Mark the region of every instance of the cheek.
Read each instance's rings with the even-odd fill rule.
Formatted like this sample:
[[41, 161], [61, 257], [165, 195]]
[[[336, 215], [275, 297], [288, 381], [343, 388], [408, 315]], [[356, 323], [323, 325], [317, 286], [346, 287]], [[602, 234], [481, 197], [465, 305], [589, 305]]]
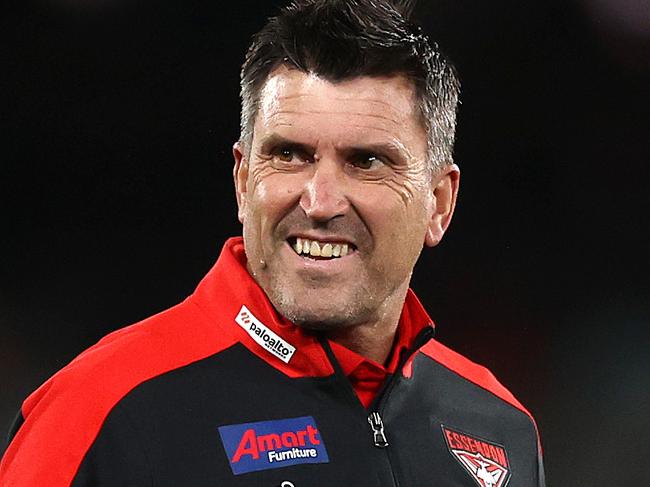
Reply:
[[270, 173], [260, 178], [255, 178], [248, 189], [249, 199], [248, 204], [249, 216], [256, 220], [255, 225], [259, 225], [262, 227], [261, 231], [270, 230], [266, 226], [275, 226], [284, 214], [288, 212], [300, 194], [299, 187], [294, 180], [286, 175]]
[[400, 184], [391, 181], [374, 188], [365, 188], [362, 192], [361, 190], [356, 194], [364, 194], [361, 203], [376, 224], [387, 228], [389, 232], [397, 237], [413, 231], [420, 231], [426, 224], [427, 202], [423, 196], [421, 187], [413, 184]]
[[366, 217], [377, 248], [381, 249], [380, 254], [389, 258], [392, 262], [403, 261], [410, 265], [415, 262], [423, 246], [428, 222], [427, 218], [426, 203], [419, 193], [415, 192], [404, 198], [402, 193], [392, 188], [384, 187], [382, 191], [373, 191], [373, 198], [368, 197], [371, 192], [366, 191], [363, 205], [366, 209]]
[[430, 186], [428, 170], [424, 164], [418, 163], [405, 168], [400, 168], [396, 169], [393, 175], [385, 181], [386, 187], [393, 191], [396, 195], [400, 197], [406, 207], [412, 204], [421, 206], [424, 193]]

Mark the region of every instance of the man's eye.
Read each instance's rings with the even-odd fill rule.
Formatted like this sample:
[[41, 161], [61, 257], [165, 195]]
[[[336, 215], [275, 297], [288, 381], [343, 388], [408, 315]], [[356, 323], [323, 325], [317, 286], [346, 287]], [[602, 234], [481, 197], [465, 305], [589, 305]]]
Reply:
[[297, 163], [306, 160], [306, 155], [298, 148], [290, 146], [279, 146], [271, 151], [272, 155], [279, 161], [289, 163]]
[[365, 154], [361, 155], [358, 155], [352, 158], [352, 163], [356, 168], [367, 170], [376, 167], [380, 164], [382, 164], [382, 160], [377, 156], [373, 154]]
[[276, 154], [279, 159], [285, 162], [289, 162], [293, 159], [294, 155], [294, 151], [290, 148], [282, 148], [278, 149]]

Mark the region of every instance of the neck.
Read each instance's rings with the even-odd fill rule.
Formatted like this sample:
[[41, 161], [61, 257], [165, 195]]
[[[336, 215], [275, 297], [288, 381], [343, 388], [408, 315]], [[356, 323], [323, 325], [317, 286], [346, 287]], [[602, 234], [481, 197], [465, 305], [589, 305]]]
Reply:
[[380, 364], [384, 365], [392, 349], [408, 287], [408, 281], [384, 302], [379, 311], [377, 319], [346, 328], [331, 331], [327, 334], [328, 338], [363, 356]]

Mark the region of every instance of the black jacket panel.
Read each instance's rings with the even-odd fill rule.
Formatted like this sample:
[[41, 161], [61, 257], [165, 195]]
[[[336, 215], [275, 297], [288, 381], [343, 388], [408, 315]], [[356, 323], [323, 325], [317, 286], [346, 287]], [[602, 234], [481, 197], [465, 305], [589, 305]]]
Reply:
[[[507, 452], [510, 470], [508, 486], [539, 486], [537, 458], [537, 435], [533, 424], [526, 414], [422, 354], [414, 358], [412, 378], [396, 376], [394, 384], [377, 404], [383, 419], [389, 447], [376, 448], [367, 418], [369, 413], [341, 382], [347, 379], [336, 375], [320, 378], [290, 378], [267, 365], [239, 344], [220, 353], [145, 382], [127, 396], [110, 413], [99, 436], [85, 457], [73, 487], [141, 486], [145, 485], [203, 487], [218, 485], [239, 486], [278, 486], [287, 480], [295, 485], [419, 486], [432, 485], [443, 487], [474, 486], [475, 481], [449, 451], [442, 429], [443, 425], [501, 445]], [[313, 416], [329, 457], [329, 463], [297, 465], [233, 475], [226, 450], [218, 434], [218, 426], [301, 417]]]

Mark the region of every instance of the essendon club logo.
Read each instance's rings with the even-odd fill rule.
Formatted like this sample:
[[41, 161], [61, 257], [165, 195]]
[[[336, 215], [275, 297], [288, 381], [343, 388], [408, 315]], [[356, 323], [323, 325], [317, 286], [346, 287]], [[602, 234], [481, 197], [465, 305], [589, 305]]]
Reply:
[[254, 471], [270, 469], [305, 463], [329, 463], [329, 458], [326, 449], [313, 417], [309, 416], [295, 418], [222, 426], [218, 428], [232, 471], [236, 475]]
[[451, 429], [441, 424], [444, 437], [450, 452], [480, 487], [506, 487], [510, 477], [510, 468], [506, 452], [504, 447], [495, 443]]

